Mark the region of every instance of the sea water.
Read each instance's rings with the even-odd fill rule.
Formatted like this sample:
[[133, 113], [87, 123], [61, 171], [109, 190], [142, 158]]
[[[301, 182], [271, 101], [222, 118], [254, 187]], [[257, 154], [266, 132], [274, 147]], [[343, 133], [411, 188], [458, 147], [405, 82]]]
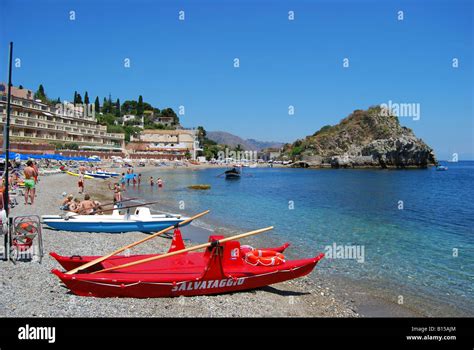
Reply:
[[[317, 267], [319, 275], [341, 277], [385, 292], [389, 299], [400, 303], [400, 296], [409, 304], [411, 300], [422, 300], [418, 307], [431, 309], [419, 311], [429, 315], [474, 315], [474, 188], [474, 162], [447, 163], [449, 171], [437, 171], [433, 168], [418, 170], [376, 170], [332, 169], [244, 168], [241, 180], [225, 180], [222, 174], [224, 170], [215, 168], [202, 170], [168, 169], [159, 168], [144, 173], [141, 187], [130, 187], [126, 196], [139, 196], [145, 201], [160, 200], [155, 209], [191, 215], [211, 208], [211, 213], [194, 224], [213, 229], [214, 233], [234, 234], [273, 225], [276, 229], [262, 235], [270, 246], [288, 241], [293, 244], [286, 253], [290, 258], [312, 257], [323, 251], [327, 256]], [[150, 176], [164, 179], [164, 188], [150, 187], [146, 180]], [[211, 184], [211, 190], [188, 190], [190, 184]]]

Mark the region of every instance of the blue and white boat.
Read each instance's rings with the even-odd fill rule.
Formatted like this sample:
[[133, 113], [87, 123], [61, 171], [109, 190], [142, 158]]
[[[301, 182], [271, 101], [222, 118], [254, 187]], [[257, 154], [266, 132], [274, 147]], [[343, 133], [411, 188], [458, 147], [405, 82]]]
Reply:
[[54, 215], [42, 215], [42, 222], [51, 228], [59, 230], [78, 232], [90, 232], [113, 233], [133, 232], [135, 231], [147, 233], [157, 232], [163, 229], [181, 222], [189, 218], [178, 215], [164, 214], [151, 214], [149, 208], [145, 207], [137, 207], [131, 215], [129, 211], [125, 214], [120, 214], [118, 209], [114, 210], [111, 215], [79, 215], [75, 213], [67, 213], [66, 216]]
[[448, 167], [441, 165], [437, 165], [436, 167], [436, 171], [447, 171], [448, 169]]
[[104, 174], [97, 173], [93, 172], [86, 171], [85, 174], [92, 177], [96, 178], [107, 179], [111, 177], [111, 176]]
[[100, 171], [96, 171], [96, 174], [100, 174], [109, 176], [110, 177], [115, 177], [120, 175], [119, 173], [115, 172]]

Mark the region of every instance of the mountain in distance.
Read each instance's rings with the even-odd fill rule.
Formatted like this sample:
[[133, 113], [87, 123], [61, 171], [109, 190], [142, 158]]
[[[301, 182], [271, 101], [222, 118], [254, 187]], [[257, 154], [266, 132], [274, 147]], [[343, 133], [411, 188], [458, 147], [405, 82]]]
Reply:
[[239, 144], [244, 150], [253, 151], [259, 151], [263, 149], [270, 148], [281, 148], [284, 144], [280, 142], [274, 142], [260, 141], [253, 139], [244, 139], [240, 137], [227, 132], [219, 131], [208, 131], [206, 136], [209, 139], [219, 144], [223, 144], [233, 148], [237, 147]]
[[401, 126], [398, 117], [378, 105], [365, 110], [356, 110], [336, 125], [326, 125], [312, 135], [306, 137], [291, 144], [286, 144], [283, 148], [283, 155], [287, 158], [297, 161], [303, 166], [318, 167], [351, 168], [362, 167], [397, 168], [413, 167], [418, 168], [424, 168], [432, 164], [437, 164], [433, 149], [422, 140], [416, 137], [413, 131], [407, 127]]

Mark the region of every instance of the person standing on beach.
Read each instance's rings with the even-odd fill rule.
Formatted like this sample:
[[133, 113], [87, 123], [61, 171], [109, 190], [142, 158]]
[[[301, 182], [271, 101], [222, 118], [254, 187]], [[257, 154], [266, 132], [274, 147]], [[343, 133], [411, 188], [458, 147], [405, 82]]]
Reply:
[[84, 185], [84, 173], [81, 171], [79, 175], [78, 186], [80, 195], [81, 194], [84, 192], [85, 183]]
[[29, 204], [28, 203], [28, 197], [30, 197], [30, 204], [33, 205], [35, 196], [35, 177], [37, 177], [37, 173], [33, 166], [33, 162], [30, 160], [25, 164], [27, 165], [24, 170], [24, 174], [25, 178], [24, 183], [25, 189], [25, 205]]
[[112, 187], [111, 188], [109, 183], [108, 185], [109, 189], [114, 191], [114, 195], [113, 200], [114, 205], [121, 202], [122, 200], [121, 190], [120, 187], [119, 183], [114, 183], [114, 186]]
[[125, 187], [126, 181], [125, 177], [125, 173], [122, 173], [122, 176], [120, 180], [121, 189], [123, 192], [126, 191]]
[[154, 186], [154, 180], [152, 175], [150, 178], [150, 185], [153, 186]]
[[141, 183], [141, 174], [142, 173], [138, 174], [138, 179], [137, 177], [138, 185], [139, 187]]
[[161, 178], [159, 177], [157, 180], [157, 184], [159, 188], [162, 188], [163, 186], [163, 182]]
[[39, 169], [36, 161], [34, 161], [32, 165], [32, 166], [36, 172], [36, 176], [34, 177], [35, 183], [38, 183]]

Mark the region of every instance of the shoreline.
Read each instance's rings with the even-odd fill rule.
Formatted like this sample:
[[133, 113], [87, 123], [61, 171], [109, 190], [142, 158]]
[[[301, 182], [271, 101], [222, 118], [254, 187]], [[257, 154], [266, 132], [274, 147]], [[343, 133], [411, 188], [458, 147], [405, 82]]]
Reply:
[[[45, 255], [41, 264], [34, 262], [13, 262], [0, 261], [0, 279], [4, 291], [0, 296], [0, 317], [198, 317], [355, 317], [359, 316], [350, 302], [339, 299], [333, 291], [321, 280], [317, 284], [308, 276], [258, 289], [229, 294], [190, 297], [146, 299], [78, 297], [70, 293], [49, 270], [59, 266], [48, 254], [53, 251], [63, 255], [98, 255], [105, 254], [116, 248], [143, 238], [145, 234], [136, 232], [120, 234], [88, 233], [58, 231], [42, 228]], [[11, 215], [41, 215], [58, 213], [63, 192], [77, 194], [76, 178], [65, 174], [56, 174], [40, 177], [35, 205], [20, 204], [11, 210]], [[166, 251], [171, 241], [163, 237], [158, 237], [131, 250], [132, 254], [148, 254]], [[106, 181], [89, 179], [86, 183], [86, 192], [94, 199], [104, 198], [107, 202], [112, 196], [111, 190], [104, 193]], [[197, 229], [189, 226], [181, 230], [187, 239], [186, 231]], [[311, 273], [318, 274], [318, 267]]]

